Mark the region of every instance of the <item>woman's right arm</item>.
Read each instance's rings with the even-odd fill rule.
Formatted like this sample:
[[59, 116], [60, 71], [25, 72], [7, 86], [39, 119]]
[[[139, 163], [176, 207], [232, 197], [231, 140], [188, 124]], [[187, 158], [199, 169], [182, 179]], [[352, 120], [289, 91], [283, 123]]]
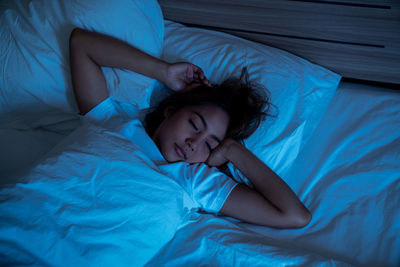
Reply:
[[164, 83], [173, 90], [179, 91], [191, 87], [197, 86], [201, 83], [208, 84], [208, 81], [199, 67], [189, 63], [178, 63], [170, 64], [152, 56], [122, 41], [109, 36], [85, 30], [79, 28], [75, 28], [70, 35], [70, 60], [72, 83], [79, 109], [81, 114], [85, 114], [98, 104], [108, 97], [108, 93], [105, 78], [100, 66], [128, 69], [133, 71], [158, 80]]
[[255, 190], [240, 184], [234, 188], [226, 200], [220, 212], [223, 214], [251, 223], [279, 228], [298, 228], [303, 227], [309, 223], [311, 219], [311, 214], [286, 183], [274, 172], [259, 159], [254, 154], [241, 144], [231, 139], [226, 139], [215, 151], [210, 157], [208, 161], [212, 165], [218, 165], [226, 161], [230, 161], [237, 168], [251, 181], [254, 186]]

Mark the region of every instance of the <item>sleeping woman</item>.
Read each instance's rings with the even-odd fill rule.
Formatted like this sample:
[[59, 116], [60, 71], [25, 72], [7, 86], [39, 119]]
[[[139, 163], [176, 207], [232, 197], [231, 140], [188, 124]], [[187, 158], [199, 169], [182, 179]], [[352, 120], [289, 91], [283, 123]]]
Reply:
[[[189, 63], [168, 63], [145, 53], [119, 40], [105, 35], [77, 28], [72, 31], [70, 38], [70, 58], [72, 82], [80, 113], [88, 118], [96, 113], [118, 112], [108, 94], [106, 83], [101, 66], [127, 69], [158, 80], [176, 92], [165, 99], [152, 111], [146, 115], [144, 128], [148, 138], [155, 146], [160, 157], [154, 161], [168, 173], [168, 166], [184, 166], [191, 171], [173, 172], [172, 179], [194, 191], [191, 194], [204, 210], [232, 217], [250, 223], [278, 228], [300, 228], [305, 226], [311, 221], [311, 214], [285, 182], [240, 142], [254, 132], [264, 116], [263, 110], [271, 104], [259, 96], [248, 81], [247, 73], [243, 71], [241, 79], [231, 79], [219, 85], [212, 86], [199, 67]], [[226, 175], [215, 171], [211, 166], [221, 166], [229, 162], [234, 165], [251, 183], [252, 187], [237, 183]]]

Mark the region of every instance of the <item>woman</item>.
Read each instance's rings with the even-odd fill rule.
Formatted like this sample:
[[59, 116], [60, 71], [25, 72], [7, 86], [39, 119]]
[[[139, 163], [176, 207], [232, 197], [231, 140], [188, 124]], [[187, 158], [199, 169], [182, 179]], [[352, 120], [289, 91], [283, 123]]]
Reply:
[[[210, 166], [220, 166], [230, 161], [254, 185], [254, 190], [242, 184], [233, 186], [219, 212], [226, 215], [251, 223], [279, 228], [300, 228], [308, 224], [311, 219], [310, 213], [283, 180], [241, 144], [237, 140], [248, 136], [258, 124], [245, 134], [245, 129], [240, 129], [243, 122], [235, 123], [236, 117], [243, 113], [231, 109], [224, 104], [225, 98], [223, 89], [216, 100], [188, 103], [188, 99], [198, 99], [208, 94], [214, 94], [214, 89], [199, 67], [189, 63], [176, 63], [170, 64], [149, 55], [125, 43], [111, 37], [77, 28], [71, 33], [70, 42], [70, 59], [72, 80], [74, 91], [80, 112], [84, 115], [108, 98], [105, 79], [100, 66], [125, 68], [158, 80], [162, 82], [171, 89], [180, 93], [175, 94], [182, 100], [174, 102], [174, 96], [167, 101], [159, 105], [158, 109], [147, 117], [146, 130], [158, 148], [165, 160], [170, 163], [177, 162], [198, 163], [205, 162]], [[197, 97], [183, 98], [185, 94], [193, 94]], [[229, 81], [224, 88], [229, 89]]]

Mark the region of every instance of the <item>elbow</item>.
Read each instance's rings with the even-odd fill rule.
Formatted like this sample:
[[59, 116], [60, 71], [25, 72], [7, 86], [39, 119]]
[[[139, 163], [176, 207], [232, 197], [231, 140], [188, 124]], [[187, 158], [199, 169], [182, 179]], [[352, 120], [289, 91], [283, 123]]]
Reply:
[[81, 29], [76, 27], [77, 28], [74, 28], [71, 32], [69, 40], [70, 44], [71, 43], [77, 39], [77, 35], [79, 35], [79, 32], [80, 34]]
[[312, 218], [312, 214], [306, 209], [305, 208], [302, 212], [298, 212], [294, 214], [288, 216], [288, 221], [290, 221], [290, 225], [289, 228], [293, 228], [295, 229], [302, 228], [306, 226], [311, 222]]
[[69, 39], [69, 44], [70, 48], [75, 48], [79, 46], [80, 45], [80, 41], [82, 34], [83, 32], [84, 34], [84, 30], [80, 28], [74, 28], [71, 33]]
[[305, 211], [301, 213], [302, 214], [296, 216], [296, 228], [302, 228], [306, 226], [311, 222], [312, 218], [312, 214], [306, 208]]

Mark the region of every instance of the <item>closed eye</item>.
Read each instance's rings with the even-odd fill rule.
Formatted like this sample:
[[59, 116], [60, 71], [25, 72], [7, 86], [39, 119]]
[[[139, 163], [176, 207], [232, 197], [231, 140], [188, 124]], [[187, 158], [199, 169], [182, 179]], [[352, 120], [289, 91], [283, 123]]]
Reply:
[[197, 127], [192, 120], [190, 118], [189, 122], [197, 132], [198, 129]]

